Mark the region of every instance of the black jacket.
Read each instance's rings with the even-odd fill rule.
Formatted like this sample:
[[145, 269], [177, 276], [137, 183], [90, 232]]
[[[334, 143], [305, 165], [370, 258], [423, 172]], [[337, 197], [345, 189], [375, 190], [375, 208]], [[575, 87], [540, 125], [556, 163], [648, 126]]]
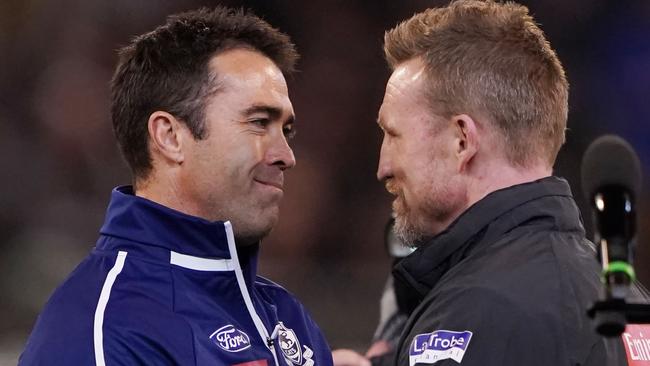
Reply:
[[446, 230], [399, 263], [393, 272], [399, 289], [416, 304], [410, 316], [397, 347], [397, 365], [449, 365], [516, 366], [603, 365], [625, 364], [625, 354], [620, 339], [605, 340], [596, 334], [585, 310], [598, 298], [600, 286], [600, 269], [593, 246], [585, 237], [580, 215], [567, 182], [560, 178], [549, 177], [538, 181], [514, 186], [491, 193], [468, 209]]

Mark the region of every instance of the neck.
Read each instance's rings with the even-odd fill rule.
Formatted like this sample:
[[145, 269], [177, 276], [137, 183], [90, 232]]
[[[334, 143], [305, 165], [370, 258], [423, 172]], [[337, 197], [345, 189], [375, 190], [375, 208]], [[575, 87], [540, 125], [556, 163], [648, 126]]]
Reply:
[[136, 180], [134, 187], [135, 195], [144, 198], [180, 212], [190, 215], [210, 220], [202, 211], [198, 205], [197, 206], [194, 200], [181, 190], [175, 179], [169, 179], [169, 177], [152, 174], [144, 180]]
[[481, 171], [476, 173], [468, 187], [468, 191], [467, 195], [468, 203], [468, 207], [479, 201], [489, 194], [498, 190], [516, 185], [535, 181], [552, 175], [552, 168], [544, 164], [538, 164], [528, 167], [516, 167], [507, 162], [499, 161], [492, 164], [482, 165]]

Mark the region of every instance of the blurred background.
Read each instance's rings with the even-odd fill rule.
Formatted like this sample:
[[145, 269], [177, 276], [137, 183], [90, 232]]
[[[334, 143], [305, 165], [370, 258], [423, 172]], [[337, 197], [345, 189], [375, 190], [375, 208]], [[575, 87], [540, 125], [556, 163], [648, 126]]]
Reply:
[[[39, 311], [56, 286], [93, 247], [113, 186], [130, 183], [130, 174], [115, 145], [110, 123], [108, 83], [116, 60], [115, 50], [133, 37], [163, 23], [167, 14], [218, 4], [210, 1], [53, 0], [4, 0], [0, 2], [0, 258], [0, 365], [14, 365]], [[299, 164], [288, 174], [280, 224], [263, 244], [261, 274], [284, 285], [306, 304], [334, 347], [366, 348], [378, 319], [378, 300], [391, 263], [383, 246], [383, 230], [390, 213], [391, 198], [375, 178], [381, 135], [375, 122], [389, 72], [383, 60], [382, 47], [383, 32], [414, 13], [448, 1], [259, 1], [225, 1], [221, 4], [248, 7], [293, 38], [302, 56], [298, 73], [288, 84], [298, 119], [298, 135], [292, 144]], [[638, 276], [646, 285], [650, 284], [650, 88], [650, 0], [522, 1], [536, 17], [566, 68], [571, 87], [568, 140], [559, 157], [555, 172], [570, 181], [591, 233], [590, 213], [584, 205], [579, 177], [580, 158], [590, 141], [604, 133], [618, 133], [628, 140], [639, 152], [646, 177], [638, 208], [640, 228], [636, 264]]]

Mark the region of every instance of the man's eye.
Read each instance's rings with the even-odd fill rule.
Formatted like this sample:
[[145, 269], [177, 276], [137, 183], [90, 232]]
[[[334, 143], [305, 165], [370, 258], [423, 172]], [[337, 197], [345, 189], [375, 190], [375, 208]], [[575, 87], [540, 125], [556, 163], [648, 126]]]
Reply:
[[251, 123], [260, 127], [265, 128], [270, 122], [270, 120], [265, 118], [259, 118], [261, 119], [256, 119], [249, 121]]
[[294, 138], [297, 132], [295, 128], [291, 125], [288, 125], [283, 127], [283, 133], [287, 139], [291, 139]]

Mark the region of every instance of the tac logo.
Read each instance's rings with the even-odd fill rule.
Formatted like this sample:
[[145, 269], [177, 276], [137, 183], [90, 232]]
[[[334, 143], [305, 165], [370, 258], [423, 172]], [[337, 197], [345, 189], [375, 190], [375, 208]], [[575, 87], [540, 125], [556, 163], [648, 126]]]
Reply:
[[409, 364], [412, 366], [418, 363], [432, 364], [445, 359], [452, 359], [460, 364], [473, 334], [471, 331], [466, 331], [460, 332], [444, 330], [438, 330], [431, 333], [419, 334], [414, 337], [409, 350]]
[[239, 352], [249, 348], [251, 345], [249, 336], [244, 332], [236, 328], [231, 323], [218, 329], [209, 337], [214, 343], [222, 349], [228, 352]]

